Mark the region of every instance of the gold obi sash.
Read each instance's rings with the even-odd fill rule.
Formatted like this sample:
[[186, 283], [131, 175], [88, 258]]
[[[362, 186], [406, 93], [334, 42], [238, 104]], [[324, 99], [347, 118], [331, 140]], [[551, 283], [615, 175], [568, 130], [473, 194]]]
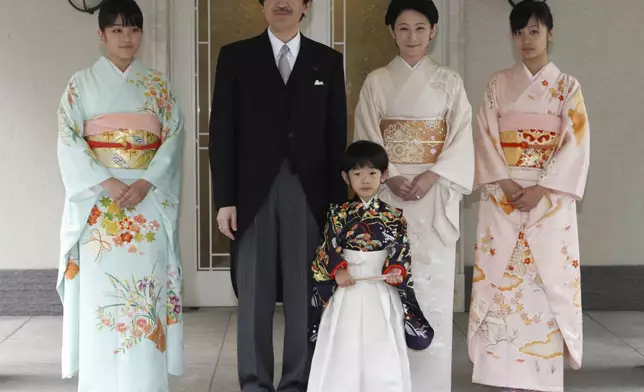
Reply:
[[149, 131], [125, 129], [118, 129], [113, 131], [103, 132], [96, 135], [86, 136], [85, 139], [92, 150], [97, 160], [108, 168], [121, 169], [147, 169], [161, 144], [160, 139], [157, 135]]
[[435, 163], [443, 148], [447, 133], [446, 121], [442, 119], [420, 120], [390, 119], [384, 119], [380, 121], [380, 129], [383, 137], [384, 147], [389, 157], [389, 162], [397, 164], [431, 164]]
[[559, 116], [529, 114], [510, 114], [499, 118], [499, 124], [501, 128], [500, 137], [500, 143], [508, 166], [542, 169], [556, 149], [559, 143], [559, 129], [561, 122]]

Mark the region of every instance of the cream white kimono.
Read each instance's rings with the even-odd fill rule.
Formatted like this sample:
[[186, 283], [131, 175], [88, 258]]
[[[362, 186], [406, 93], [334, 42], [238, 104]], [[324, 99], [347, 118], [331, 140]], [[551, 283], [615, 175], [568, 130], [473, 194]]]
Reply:
[[455, 246], [460, 235], [459, 224], [459, 204], [464, 194], [468, 194], [472, 191], [474, 171], [474, 151], [471, 128], [471, 107], [459, 75], [450, 69], [440, 66], [427, 56], [413, 68], [400, 57], [397, 57], [387, 65], [370, 73], [363, 86], [355, 117], [355, 140], [371, 140], [386, 147], [390, 161], [390, 177], [401, 175], [411, 180], [429, 169], [441, 177], [421, 200], [407, 202], [397, 197], [385, 185], [380, 198], [389, 204], [402, 209], [408, 222], [408, 233], [411, 245], [416, 295], [422, 311], [435, 332], [434, 340], [428, 350], [420, 352], [409, 351], [413, 392], [449, 392], [451, 388], [453, 297], [455, 273]]
[[[589, 125], [579, 82], [550, 63], [533, 77], [523, 64], [496, 74], [489, 83], [483, 104], [478, 115], [479, 129], [476, 135], [476, 187], [481, 189], [481, 196], [468, 335], [469, 355], [474, 364], [473, 382], [486, 385], [544, 391], [563, 391], [564, 355], [568, 354], [571, 367], [580, 368], [582, 359], [582, 313], [576, 202], [583, 197], [589, 165]], [[533, 210], [527, 213], [515, 210], [497, 183], [501, 179], [512, 179], [524, 187], [541, 185], [549, 190]]]

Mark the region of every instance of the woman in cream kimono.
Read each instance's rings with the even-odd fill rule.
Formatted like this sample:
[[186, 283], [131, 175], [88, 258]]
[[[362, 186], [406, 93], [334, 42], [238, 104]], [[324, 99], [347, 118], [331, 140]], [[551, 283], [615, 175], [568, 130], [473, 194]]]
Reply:
[[61, 100], [58, 112], [59, 122], [58, 159], [66, 194], [61, 234], [61, 251], [57, 288], [64, 306], [62, 349], [62, 376], [67, 379], [79, 372], [78, 390], [85, 392], [168, 392], [168, 374], [180, 375], [183, 371], [182, 271], [178, 248], [177, 223], [183, 138], [183, 119], [167, 82], [159, 73], [149, 69], [133, 58], [141, 41], [143, 17], [135, 1], [111, 1], [105, 3], [99, 14], [100, 35], [107, 53], [91, 67], [75, 73], [69, 82]]
[[457, 73], [436, 63], [426, 55], [429, 44], [436, 33], [438, 11], [431, 0], [392, 0], [387, 12], [386, 23], [390, 28], [399, 49], [399, 55], [386, 66], [369, 74], [362, 88], [355, 118], [355, 140], [367, 139], [384, 145], [390, 159], [389, 176], [380, 198], [389, 204], [402, 209], [408, 222], [408, 231], [412, 252], [415, 292], [422, 311], [435, 332], [434, 340], [426, 351], [409, 353], [413, 392], [450, 392], [451, 386], [453, 297], [455, 273], [455, 249], [459, 234], [459, 204], [463, 195], [471, 193], [474, 171], [474, 155], [471, 128], [471, 109], [461, 79]]
[[582, 314], [576, 203], [583, 197], [589, 164], [589, 132], [587, 116], [579, 82], [571, 76], [563, 73], [548, 60], [547, 47], [552, 37], [553, 17], [545, 2], [527, 0], [515, 6], [509, 18], [515, 44], [524, 61], [511, 69], [497, 73], [489, 83], [478, 117], [479, 128], [475, 138], [476, 156], [475, 186], [481, 189], [481, 197], [468, 336], [469, 355], [474, 364], [473, 382], [512, 390], [563, 391], [564, 355], [575, 370], [582, 365]]

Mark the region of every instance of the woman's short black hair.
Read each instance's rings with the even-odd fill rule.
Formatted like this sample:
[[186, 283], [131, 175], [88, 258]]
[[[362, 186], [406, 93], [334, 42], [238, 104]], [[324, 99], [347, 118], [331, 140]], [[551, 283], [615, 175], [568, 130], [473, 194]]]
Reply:
[[141, 10], [135, 0], [107, 0], [101, 5], [98, 16], [99, 28], [103, 31], [107, 28], [114, 26], [119, 16], [121, 17], [123, 26], [135, 26], [143, 30], [143, 15]]
[[439, 19], [439, 14], [437, 8], [432, 0], [391, 0], [385, 16], [385, 24], [393, 29], [398, 18], [404, 11], [411, 10], [421, 13], [429, 20], [431, 26], [437, 24]]
[[510, 15], [510, 20], [511, 30], [513, 34], [517, 34], [521, 30], [526, 27], [530, 18], [533, 17], [541, 24], [545, 25], [549, 31], [554, 28], [553, 16], [550, 9], [545, 0], [524, 0], [518, 3], [514, 1], [509, 0], [510, 4], [513, 5], [513, 9]]
[[386, 150], [380, 145], [376, 143], [364, 140], [353, 142], [346, 150], [343, 161], [343, 171], [348, 173], [351, 169], [372, 168], [376, 169], [383, 173], [386, 171], [389, 165], [389, 160]]

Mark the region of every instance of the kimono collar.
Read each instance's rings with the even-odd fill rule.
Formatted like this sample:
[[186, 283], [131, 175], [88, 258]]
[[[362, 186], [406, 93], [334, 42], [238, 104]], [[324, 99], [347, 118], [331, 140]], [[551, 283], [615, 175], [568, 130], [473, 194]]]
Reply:
[[357, 207], [361, 207], [365, 209], [373, 207], [374, 208], [379, 208], [379, 195], [377, 192], [370, 200], [366, 201], [362, 200], [358, 195], [354, 196], [353, 201], [353, 205], [354, 203]]
[[521, 74], [528, 78], [530, 82], [539, 81], [541, 82], [546, 81], [549, 83], [554, 83], [558, 79], [561, 72], [558, 68], [552, 61], [543, 66], [534, 76], [530, 71], [524, 63], [518, 64], [516, 68], [516, 73]]
[[399, 54], [391, 61], [389, 65], [395, 70], [404, 70], [408, 72], [413, 72], [420, 69], [425, 68], [435, 67], [437, 65], [433, 59], [427, 55], [425, 56], [413, 67], [406, 62]]
[[137, 58], [134, 58], [130, 65], [124, 72], [120, 70], [117, 66], [106, 57], [102, 56], [97, 62], [100, 67], [103, 71], [108, 71], [116, 73], [120, 77], [124, 77], [130, 74], [135, 69], [139, 68], [139, 62]]

